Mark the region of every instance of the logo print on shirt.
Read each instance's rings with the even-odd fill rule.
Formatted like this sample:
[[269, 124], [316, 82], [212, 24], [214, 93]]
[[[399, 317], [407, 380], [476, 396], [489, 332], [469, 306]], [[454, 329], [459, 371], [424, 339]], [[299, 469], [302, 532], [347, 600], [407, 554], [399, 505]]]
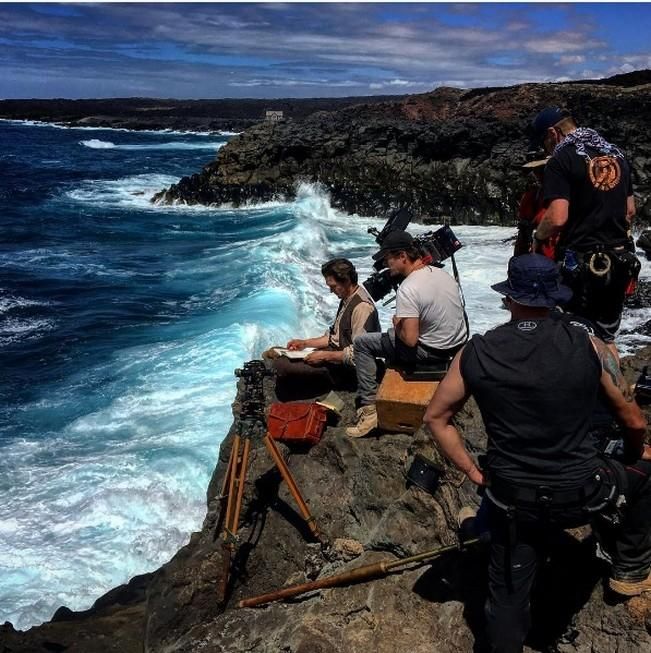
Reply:
[[522, 321], [517, 324], [517, 328], [522, 331], [527, 332], [528, 332], [532, 331], [536, 329], [538, 325], [537, 322], [531, 321]]
[[609, 191], [615, 188], [619, 182], [621, 177], [621, 170], [620, 165], [616, 157], [610, 156], [600, 156], [592, 159], [587, 162], [588, 172], [589, 177], [592, 184], [595, 188], [601, 191]]
[[589, 334], [591, 335], [595, 335], [595, 333], [594, 329], [590, 327], [586, 324], [578, 321], [573, 320], [569, 322], [570, 325], [575, 327], [580, 328], [585, 331]]

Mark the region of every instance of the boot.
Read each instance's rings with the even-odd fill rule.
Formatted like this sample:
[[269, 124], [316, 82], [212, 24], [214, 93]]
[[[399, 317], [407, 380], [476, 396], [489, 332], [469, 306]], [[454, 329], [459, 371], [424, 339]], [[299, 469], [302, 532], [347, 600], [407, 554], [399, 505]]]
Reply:
[[469, 506], [465, 506], [460, 509], [457, 517], [459, 538], [462, 542], [473, 538], [477, 536], [475, 526], [477, 511]]
[[646, 579], [639, 581], [633, 581], [619, 580], [612, 578], [609, 579], [609, 585], [610, 589], [619, 594], [630, 597], [637, 596], [645, 592], [651, 592], [651, 572]]
[[353, 426], [346, 428], [346, 436], [357, 438], [365, 436], [375, 429], [377, 428], [378, 422], [375, 404], [369, 404], [358, 409], [357, 414], [357, 423]]

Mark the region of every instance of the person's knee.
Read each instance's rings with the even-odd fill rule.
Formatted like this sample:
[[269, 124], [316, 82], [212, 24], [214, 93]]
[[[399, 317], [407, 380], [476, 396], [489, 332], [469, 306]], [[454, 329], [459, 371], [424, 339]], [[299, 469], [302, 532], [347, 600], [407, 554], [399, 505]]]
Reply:
[[353, 343], [353, 349], [354, 353], [373, 353], [379, 346], [381, 342], [381, 333], [364, 333], [366, 334], [361, 334], [354, 338]]

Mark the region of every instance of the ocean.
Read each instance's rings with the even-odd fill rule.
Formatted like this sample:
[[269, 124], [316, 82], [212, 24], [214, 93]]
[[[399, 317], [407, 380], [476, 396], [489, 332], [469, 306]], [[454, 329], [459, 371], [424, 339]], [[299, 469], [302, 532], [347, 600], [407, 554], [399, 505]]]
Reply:
[[[232, 422], [231, 405], [235, 391], [234, 369], [275, 343], [323, 332], [336, 311], [337, 300], [324, 286], [319, 264], [335, 255], [351, 258], [363, 279], [371, 273], [371, 254], [378, 248], [366, 228], [383, 226], [383, 219], [350, 216], [333, 209], [324, 190], [315, 185], [301, 184], [295, 200], [234, 208], [151, 205], [152, 194], [209, 163], [232, 135], [70, 128], [6, 121], [0, 123], [0, 352], [0, 578], [0, 619], [22, 629], [49, 619], [60, 604], [75, 610], [87, 609], [103, 592], [167, 561], [200, 528], [205, 511], [205, 493], [221, 442]], [[504, 278], [514, 228], [460, 226], [453, 229], [463, 244], [457, 259], [473, 332], [482, 332], [508, 319], [490, 285]], [[649, 316], [649, 310], [628, 311], [621, 342], [628, 352], [650, 340], [634, 332]], [[391, 306], [380, 310], [383, 326], [390, 324]], [[650, 277], [649, 264], [644, 260], [642, 277]], [[413, 225], [412, 234], [434, 228]]]

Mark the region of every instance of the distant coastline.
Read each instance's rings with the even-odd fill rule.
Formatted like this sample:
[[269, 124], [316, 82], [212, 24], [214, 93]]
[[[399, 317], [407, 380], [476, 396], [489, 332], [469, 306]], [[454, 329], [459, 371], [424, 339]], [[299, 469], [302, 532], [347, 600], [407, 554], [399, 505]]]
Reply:
[[79, 127], [125, 129], [135, 131], [156, 131], [169, 130], [177, 132], [240, 132], [264, 119], [266, 110], [282, 111], [284, 118], [301, 119], [317, 111], [339, 110], [355, 104], [376, 104], [389, 101], [398, 101], [406, 97], [392, 95], [336, 98], [290, 99], [234, 99], [212, 100], [180, 100], [141, 98], [125, 98], [74, 100], [66, 99], [30, 99], [0, 100], [0, 119], [47, 123], [65, 127]]
[[114, 131], [127, 132], [178, 135], [195, 135], [206, 136], [210, 135], [229, 136], [236, 136], [242, 132], [236, 131], [222, 130], [208, 131], [198, 131], [171, 129], [167, 128], [159, 129], [134, 129], [123, 127], [108, 127], [92, 126], [77, 124], [65, 124], [58, 122], [52, 122], [48, 121], [4, 118], [0, 118], [0, 123], [8, 123], [26, 126], [43, 127], [48, 127], [60, 129], [74, 129], [90, 131], [100, 131], [109, 129]]

